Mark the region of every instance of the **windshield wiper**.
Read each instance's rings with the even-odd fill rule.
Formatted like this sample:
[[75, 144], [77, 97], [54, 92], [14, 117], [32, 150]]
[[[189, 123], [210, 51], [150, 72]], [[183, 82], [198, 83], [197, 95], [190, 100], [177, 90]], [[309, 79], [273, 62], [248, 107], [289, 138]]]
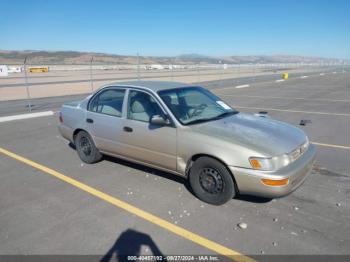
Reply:
[[230, 112], [225, 112], [217, 116], [210, 118], [206, 118], [198, 119], [191, 121], [185, 124], [187, 125], [196, 124], [205, 122], [210, 121], [221, 119], [227, 116], [236, 114], [239, 112], [237, 111], [228, 111]]
[[213, 118], [201, 118], [203, 119], [198, 119], [191, 121], [185, 124], [187, 125], [196, 124], [209, 121], [213, 120]]
[[219, 119], [223, 118], [227, 116], [233, 115], [238, 113], [238, 111], [228, 111], [230, 112], [225, 112], [219, 115], [212, 119]]

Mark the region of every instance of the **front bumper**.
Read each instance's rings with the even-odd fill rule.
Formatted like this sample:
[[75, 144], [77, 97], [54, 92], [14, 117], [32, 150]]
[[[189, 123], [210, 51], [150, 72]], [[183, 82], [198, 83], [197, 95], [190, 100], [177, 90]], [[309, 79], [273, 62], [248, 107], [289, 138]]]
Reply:
[[[279, 170], [271, 172], [272, 171], [263, 171], [229, 166], [230, 169], [236, 181], [238, 189], [240, 194], [244, 194], [272, 198], [281, 197], [287, 195], [297, 189], [305, 180], [310, 173], [315, 160], [316, 150], [314, 145], [310, 144], [307, 151], [295, 161], [289, 165]], [[261, 179], [281, 180], [288, 178], [290, 182], [286, 185], [280, 186], [269, 186], [262, 183]]]

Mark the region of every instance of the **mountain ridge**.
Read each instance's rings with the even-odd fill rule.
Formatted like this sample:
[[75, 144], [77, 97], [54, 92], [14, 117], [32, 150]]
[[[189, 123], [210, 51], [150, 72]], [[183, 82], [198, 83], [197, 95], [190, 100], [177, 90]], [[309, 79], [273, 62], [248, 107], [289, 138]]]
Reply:
[[65, 51], [61, 50], [54, 51], [38, 50], [0, 50], [0, 64], [21, 64], [27, 56], [28, 64], [89, 64], [93, 56], [93, 64], [137, 64], [139, 59], [140, 64], [226, 64], [275, 63], [340, 63], [347, 60], [332, 58], [328, 58], [291, 55], [251, 55], [213, 56], [197, 54], [193, 53], [189, 54], [183, 54], [175, 56], [139, 56], [112, 54], [97, 52], [84, 52], [69, 50]]

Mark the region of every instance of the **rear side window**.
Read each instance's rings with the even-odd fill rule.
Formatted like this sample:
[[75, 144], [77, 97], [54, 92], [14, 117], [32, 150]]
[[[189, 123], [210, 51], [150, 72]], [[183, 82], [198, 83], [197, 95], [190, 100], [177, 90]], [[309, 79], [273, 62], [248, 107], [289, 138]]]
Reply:
[[109, 115], [114, 116], [121, 117], [122, 115], [123, 99], [124, 101], [125, 90], [123, 89], [117, 90], [119, 89], [110, 89], [102, 92], [96, 96], [94, 97], [89, 106], [89, 110], [93, 112]]

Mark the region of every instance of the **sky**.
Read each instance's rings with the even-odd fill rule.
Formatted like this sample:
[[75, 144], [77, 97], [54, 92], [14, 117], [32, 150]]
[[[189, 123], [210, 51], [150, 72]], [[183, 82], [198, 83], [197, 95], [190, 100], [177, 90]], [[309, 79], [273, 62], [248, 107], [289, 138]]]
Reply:
[[341, 58], [350, 59], [350, 0], [344, 0], [186, 0], [139, 0], [110, 0], [86, 1], [74, 0], [0, 0], [0, 49], [9, 50], [66, 50], [99, 52], [128, 55], [134, 55], [138, 52], [142, 55], [169, 56], [184, 54], [199, 54], [215, 56], [236, 55], [270, 55], [279, 54]]

